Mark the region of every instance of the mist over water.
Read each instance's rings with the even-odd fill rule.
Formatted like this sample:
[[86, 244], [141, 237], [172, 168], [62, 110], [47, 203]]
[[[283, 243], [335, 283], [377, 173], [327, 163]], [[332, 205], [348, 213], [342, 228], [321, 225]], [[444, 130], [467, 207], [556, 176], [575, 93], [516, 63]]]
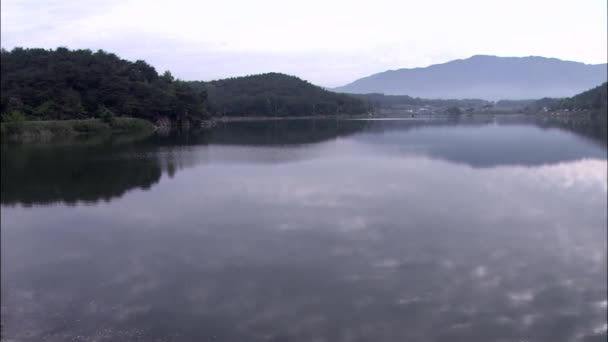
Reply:
[[408, 121], [370, 121], [301, 120], [225, 124], [203, 135], [160, 137], [117, 143], [2, 146], [1, 285], [3, 339], [22, 341], [209, 341], [606, 341], [607, 245], [607, 148], [601, 137], [561, 128], [542, 127], [529, 123], [487, 124]]

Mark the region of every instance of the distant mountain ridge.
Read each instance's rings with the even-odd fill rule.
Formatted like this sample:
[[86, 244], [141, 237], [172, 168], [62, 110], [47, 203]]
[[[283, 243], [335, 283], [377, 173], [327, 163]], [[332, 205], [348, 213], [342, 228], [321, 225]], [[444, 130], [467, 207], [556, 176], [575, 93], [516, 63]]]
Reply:
[[551, 58], [533, 56], [527, 57], [501, 57], [485, 55], [476, 55], [466, 59], [460, 59], [441, 64], [437, 64], [422, 68], [390, 70], [362, 78], [344, 86], [332, 90], [347, 93], [383, 93], [389, 95], [405, 95], [424, 98], [453, 99], [478, 98], [488, 100], [513, 99], [525, 99], [549, 97], [569, 97], [605, 82], [607, 78], [607, 64], [588, 64]]

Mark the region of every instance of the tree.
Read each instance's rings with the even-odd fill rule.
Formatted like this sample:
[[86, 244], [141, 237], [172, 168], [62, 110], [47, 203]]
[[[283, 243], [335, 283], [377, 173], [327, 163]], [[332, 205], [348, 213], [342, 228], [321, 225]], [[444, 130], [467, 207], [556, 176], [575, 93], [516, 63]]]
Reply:
[[3, 122], [9, 123], [13, 123], [18, 124], [23, 123], [26, 119], [26, 117], [24, 113], [19, 111], [11, 111], [11, 112], [3, 114], [1, 117]]
[[174, 78], [169, 70], [166, 70], [161, 77], [161, 79], [167, 83], [170, 83], [174, 81]]
[[1, 50], [0, 114], [8, 114], [14, 111], [22, 112], [25, 116], [41, 120], [87, 118], [99, 116], [99, 107], [105, 108], [117, 116], [128, 115], [153, 120], [161, 116], [175, 118], [174, 114], [179, 112], [191, 114], [202, 118], [206, 115], [207, 93], [192, 89], [188, 84], [175, 80], [168, 70], [160, 77], [153, 67], [141, 60], [132, 62], [121, 59], [115, 55], [101, 50], [94, 52], [87, 50], [70, 50], [66, 48], [59, 48], [55, 50], [16, 48], [10, 51]]
[[38, 118], [52, 118], [59, 117], [59, 114], [62, 109], [54, 100], [48, 100], [43, 103], [34, 109], [33, 114]]
[[103, 105], [98, 107], [96, 114], [98, 118], [99, 118], [104, 122], [110, 125], [110, 126], [114, 125], [115, 121], [115, 114], [110, 110]]
[[462, 113], [461, 109], [458, 107], [452, 106], [454, 107], [451, 107], [447, 108], [447, 113], [451, 115], [461, 115]]
[[62, 102], [61, 115], [66, 115], [70, 117], [78, 117], [85, 114], [86, 111], [82, 104], [81, 97], [79, 93], [72, 88], [68, 88], [64, 93], [62, 97]]

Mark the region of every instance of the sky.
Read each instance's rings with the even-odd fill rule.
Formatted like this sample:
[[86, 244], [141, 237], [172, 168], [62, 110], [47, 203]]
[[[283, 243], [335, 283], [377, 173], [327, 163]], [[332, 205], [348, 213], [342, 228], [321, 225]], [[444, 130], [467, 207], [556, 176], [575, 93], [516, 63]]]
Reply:
[[319, 85], [329, 87], [344, 85], [364, 76], [391, 69], [422, 67], [479, 54], [506, 56], [544, 56], [595, 64], [606, 63], [608, 52], [607, 0], [418, 0], [308, 0], [304, 1], [274, 0], [157, 1], [153, 0], [1, 0], [1, 45], [5, 48], [22, 47], [103, 49], [129, 60], [144, 59], [159, 71], [170, 70], [174, 76], [187, 80], [208, 80], [268, 72], [281, 72], [297, 76]]

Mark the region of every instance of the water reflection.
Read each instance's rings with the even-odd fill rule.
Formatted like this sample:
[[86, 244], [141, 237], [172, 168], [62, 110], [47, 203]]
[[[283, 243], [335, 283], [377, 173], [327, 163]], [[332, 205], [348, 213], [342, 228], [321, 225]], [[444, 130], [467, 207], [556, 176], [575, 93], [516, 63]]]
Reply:
[[493, 167], [503, 165], [523, 165], [530, 166], [556, 163], [575, 160], [582, 158], [606, 158], [606, 148], [593, 142], [586, 138], [566, 130], [553, 128], [543, 128], [528, 124], [486, 125], [461, 124], [457, 126], [424, 126], [409, 130], [405, 135], [403, 131], [395, 129], [378, 134], [373, 130], [359, 137], [367, 143], [384, 145], [383, 150], [389, 149], [397, 154], [405, 155], [412, 154], [417, 154], [469, 165], [473, 167]]
[[23, 204], [27, 206], [60, 202], [68, 204], [86, 203], [93, 204], [99, 201], [109, 201], [120, 197], [130, 190], [136, 189], [147, 190], [159, 182], [164, 173], [171, 178], [180, 169], [194, 165], [193, 155], [184, 143], [184, 139], [188, 141], [188, 137], [176, 137], [166, 138], [148, 137], [144, 139], [128, 140], [112, 138], [38, 144], [17, 144], [1, 145], [1, 200], [3, 205]]
[[[524, 124], [490, 125], [470, 122], [454, 125], [444, 121], [405, 120], [401, 121], [352, 120], [348, 121], [324, 120], [295, 120], [288, 121], [227, 123], [207, 133], [149, 137], [142, 140], [116, 142], [111, 140], [70, 144], [2, 145], [2, 159], [1, 196], [2, 204], [22, 204], [26, 205], [62, 202], [74, 204], [80, 201], [90, 203], [119, 197], [131, 189], [148, 189], [159, 181], [163, 173], [172, 178], [179, 169], [202, 163], [228, 162], [245, 163], [282, 163], [317, 158], [322, 150], [327, 155], [326, 146], [317, 144], [348, 138], [361, 145], [350, 148], [332, 142], [331, 154], [336, 155], [365, 153], [391, 154], [395, 159], [410, 156], [424, 156], [462, 163], [475, 167], [491, 167], [511, 164], [532, 166], [588, 158], [606, 158], [606, 145], [591, 143], [599, 138], [593, 135], [597, 131], [579, 127], [570, 131]], [[591, 140], [582, 136], [581, 132], [595, 139]], [[228, 146], [243, 146], [234, 149]]]
[[[603, 147], [562, 131], [515, 125], [502, 127], [525, 142], [511, 150], [494, 126], [463, 125], [452, 128], [414, 123], [382, 124], [359, 122], [360, 133], [313, 139], [308, 143], [277, 139], [229, 141], [227, 132], [211, 133], [203, 146], [192, 142], [192, 137], [155, 138], [121, 149], [102, 160], [154, 160], [161, 173], [174, 176], [161, 178], [146, 191], [132, 191], [96, 205], [67, 207], [59, 203], [35, 207], [7, 206], [2, 207], [2, 330], [5, 337], [23, 341], [65, 341], [81, 336], [88, 341], [191, 341], [195, 340], [242, 341], [575, 341], [605, 340], [607, 255], [606, 250], [607, 163]], [[484, 154], [473, 142], [485, 136], [499, 157], [470, 157], [469, 149]], [[526, 148], [550, 154], [516, 159], [509, 156]], [[463, 140], [461, 149], [449, 146]], [[567, 152], [553, 153], [548, 146]]]

